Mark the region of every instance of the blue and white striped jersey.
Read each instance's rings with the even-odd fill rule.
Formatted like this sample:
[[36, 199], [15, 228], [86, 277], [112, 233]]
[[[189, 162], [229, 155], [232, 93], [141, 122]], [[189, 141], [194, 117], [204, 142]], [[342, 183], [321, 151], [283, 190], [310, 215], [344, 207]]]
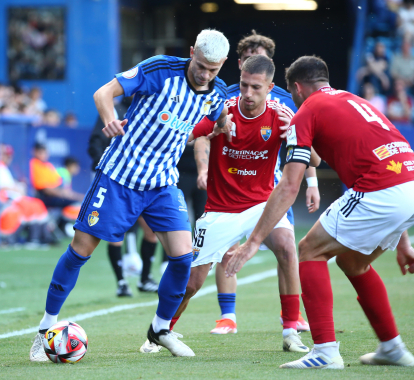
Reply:
[[[287, 106], [295, 113], [298, 111], [292, 99], [291, 94], [279, 87], [274, 86], [271, 92], [268, 94], [267, 99], [275, 100], [276, 101]], [[227, 99], [235, 98], [241, 95], [240, 90], [240, 84], [239, 83], [231, 85], [227, 89]], [[279, 182], [282, 176], [282, 172], [280, 169], [281, 160], [280, 159], [280, 151], [278, 157], [276, 164], [274, 173], [275, 181], [275, 187]]]
[[226, 84], [217, 77], [211, 82], [208, 90], [202, 91], [196, 91], [187, 78], [187, 70], [191, 60], [169, 56], [159, 55], [148, 59], [140, 63], [128, 71], [115, 75], [123, 88], [125, 96], [135, 95], [126, 115], [128, 122], [124, 128], [126, 135], [113, 138], [110, 145], [104, 153], [97, 167], [113, 180], [129, 188], [142, 191], [169, 185], [174, 185], [178, 182], [179, 174], [176, 166], [184, 149], [189, 136], [195, 126], [202, 118], [206, 116], [213, 121], [217, 120], [223, 109], [227, 93]]

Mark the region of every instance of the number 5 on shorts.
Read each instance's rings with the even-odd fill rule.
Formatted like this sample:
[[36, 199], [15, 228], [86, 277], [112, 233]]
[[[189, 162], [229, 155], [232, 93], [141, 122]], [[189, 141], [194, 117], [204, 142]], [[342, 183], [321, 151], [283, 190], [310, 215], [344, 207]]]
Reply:
[[107, 192], [107, 189], [100, 187], [99, 191], [98, 192], [97, 197], [99, 200], [99, 202], [97, 202], [93, 203], [93, 206], [97, 208], [100, 208], [102, 205], [105, 198], [104, 194]]

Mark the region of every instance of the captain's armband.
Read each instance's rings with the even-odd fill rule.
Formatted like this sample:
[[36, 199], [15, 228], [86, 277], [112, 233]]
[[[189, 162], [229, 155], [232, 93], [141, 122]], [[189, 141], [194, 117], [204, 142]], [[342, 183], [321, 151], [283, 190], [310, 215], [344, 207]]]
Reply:
[[288, 146], [287, 150], [286, 163], [297, 162], [303, 163], [304, 164], [308, 167], [310, 162], [311, 152], [311, 151], [310, 147], [303, 147], [299, 146], [295, 145], [297, 146]]

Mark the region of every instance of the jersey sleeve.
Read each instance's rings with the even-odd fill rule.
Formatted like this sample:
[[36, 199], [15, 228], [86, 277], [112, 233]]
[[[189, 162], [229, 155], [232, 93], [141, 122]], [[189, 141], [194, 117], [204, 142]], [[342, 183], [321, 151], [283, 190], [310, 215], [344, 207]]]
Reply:
[[205, 117], [197, 124], [193, 130], [194, 139], [195, 139], [202, 136], [206, 136], [213, 131], [214, 126], [215, 122], [210, 120], [206, 117]]
[[216, 121], [219, 117], [221, 113], [223, 110], [225, 104], [224, 104], [227, 99], [227, 88], [226, 84], [222, 80], [217, 77], [216, 76], [215, 83], [215, 89], [217, 92], [217, 96], [216, 100], [210, 110], [210, 112], [207, 116], [208, 119], [212, 121]]
[[307, 107], [302, 105], [300, 109], [292, 119], [287, 133], [287, 150], [286, 163], [295, 162], [301, 162], [308, 166], [310, 161], [312, 143], [314, 135], [314, 130], [312, 113]]
[[157, 92], [164, 84], [164, 79], [163, 81], [161, 70], [153, 70], [147, 69], [155, 65], [159, 65], [163, 58], [162, 56], [155, 56], [143, 61], [127, 71], [116, 74], [115, 76], [123, 88], [125, 96], [128, 97], [135, 94], [144, 95], [151, 95]]

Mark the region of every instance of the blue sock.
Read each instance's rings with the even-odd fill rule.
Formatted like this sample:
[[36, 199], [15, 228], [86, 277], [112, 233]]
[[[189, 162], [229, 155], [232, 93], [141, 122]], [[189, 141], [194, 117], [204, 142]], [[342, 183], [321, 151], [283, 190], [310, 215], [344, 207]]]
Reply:
[[181, 303], [185, 293], [191, 270], [191, 265], [193, 258], [192, 252], [179, 257], [172, 257], [168, 256], [169, 262], [160, 282], [158, 290], [159, 304], [156, 312], [157, 316], [165, 320], [171, 320]]
[[235, 314], [236, 298], [236, 293], [218, 293], [218, 300], [222, 315], [224, 314], [228, 314], [232, 313]]
[[62, 306], [69, 294], [76, 284], [80, 269], [87, 261], [91, 257], [83, 257], [76, 253], [70, 245], [69, 245], [67, 250], [60, 258], [55, 268], [47, 295], [46, 306], [46, 313], [53, 315], [58, 315]]

